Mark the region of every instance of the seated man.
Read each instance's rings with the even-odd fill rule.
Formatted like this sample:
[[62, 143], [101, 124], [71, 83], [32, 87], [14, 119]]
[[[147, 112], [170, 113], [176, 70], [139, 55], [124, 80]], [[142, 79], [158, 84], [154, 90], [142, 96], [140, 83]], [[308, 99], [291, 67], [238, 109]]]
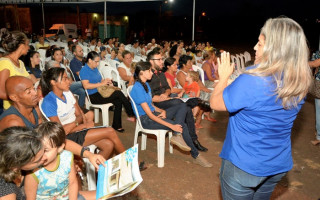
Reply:
[[82, 61], [83, 61], [83, 56], [84, 56], [83, 52], [83, 48], [79, 45], [76, 45], [72, 47], [72, 52], [74, 56], [70, 63], [70, 68], [72, 72], [74, 75], [76, 81], [80, 81], [79, 75], [80, 71], [84, 65]]
[[[156, 51], [151, 51], [148, 55], [147, 60], [151, 63], [152, 67], [153, 74], [152, 78], [149, 83], [152, 91], [152, 100], [154, 103], [154, 105], [160, 108], [165, 109], [177, 104], [183, 103], [184, 102], [179, 99], [171, 99], [169, 96], [171, 92], [170, 86], [169, 86], [165, 76], [161, 71], [163, 67], [163, 62], [162, 57], [160, 52]], [[195, 122], [193, 116], [192, 110], [188, 105], [187, 108], [187, 112], [186, 121], [185, 121], [188, 127], [190, 135], [193, 141], [194, 146], [200, 151], [202, 151], [206, 152], [208, 149], [202, 146], [198, 140], [195, 129]]]
[[[34, 89], [32, 81], [30, 79], [20, 76], [14, 76], [7, 79], [6, 84], [6, 91], [8, 96], [13, 103], [11, 107], [1, 114], [0, 119], [0, 131], [13, 126], [23, 126], [31, 128], [34, 128], [42, 122], [40, 111], [38, 105], [38, 98], [36, 90]], [[93, 165], [97, 168], [99, 164], [103, 163], [106, 160], [100, 155], [93, 154], [85, 148], [81, 146], [70, 140], [66, 140], [66, 149], [79, 156], [83, 153], [83, 157], [88, 158]], [[111, 145], [108, 147], [109, 151], [113, 151], [113, 146]], [[105, 145], [109, 146], [107, 143]]]

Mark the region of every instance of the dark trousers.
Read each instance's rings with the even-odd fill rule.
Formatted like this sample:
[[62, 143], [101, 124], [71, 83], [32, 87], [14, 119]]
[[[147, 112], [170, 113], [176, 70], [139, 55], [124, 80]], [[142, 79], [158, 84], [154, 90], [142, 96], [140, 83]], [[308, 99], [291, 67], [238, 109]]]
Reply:
[[111, 96], [107, 98], [103, 98], [98, 92], [91, 95], [89, 95], [90, 101], [94, 104], [102, 104], [111, 103], [115, 106], [114, 113], [112, 128], [117, 129], [122, 128], [121, 117], [122, 109], [122, 105], [123, 105], [125, 109], [128, 116], [134, 116], [134, 114], [131, 105], [129, 101], [124, 95], [121, 91], [116, 90], [116, 91], [113, 92]]
[[[186, 113], [185, 122], [188, 128], [190, 136], [193, 141], [199, 138], [197, 136], [196, 134], [195, 127], [195, 123], [192, 111], [190, 107], [188, 106], [186, 106]], [[173, 106], [181, 104], [185, 104], [182, 100], [178, 99], [172, 99], [168, 100], [160, 102], [154, 102], [154, 104], [155, 106], [165, 110]]]
[[[181, 125], [183, 130], [182, 134], [183, 138], [186, 143], [191, 149], [190, 153], [193, 158], [196, 158], [199, 154], [198, 150], [196, 148], [193, 143], [193, 141], [190, 136], [188, 128], [185, 122], [186, 113], [187, 111], [186, 107], [187, 108], [186, 104], [180, 104], [182, 103], [172, 106], [167, 109], [165, 109], [166, 111], [166, 118], [164, 119], [163, 120], [171, 124], [179, 124]], [[163, 125], [156, 122], [151, 119], [150, 119], [148, 115], [141, 115], [140, 118], [143, 128], [150, 129], [159, 129], [172, 130], [168, 127]], [[153, 114], [157, 115], [160, 113], [155, 113]]]

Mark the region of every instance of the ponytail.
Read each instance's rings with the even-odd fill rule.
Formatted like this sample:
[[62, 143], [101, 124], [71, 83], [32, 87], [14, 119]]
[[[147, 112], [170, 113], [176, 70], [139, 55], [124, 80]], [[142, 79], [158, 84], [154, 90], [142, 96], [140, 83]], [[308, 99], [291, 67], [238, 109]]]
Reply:
[[48, 70], [43, 72], [40, 81], [41, 89], [43, 97], [45, 97], [52, 89], [51, 80], [58, 81], [60, 80], [58, 79], [62, 77], [65, 70], [64, 68], [53, 67], [55, 68], [51, 68]]
[[150, 62], [145, 62], [141, 61], [136, 64], [136, 68], [135, 70], [134, 77], [136, 81], [141, 83], [147, 93], [149, 92], [149, 90], [145, 82], [142, 82], [140, 76], [140, 72], [148, 70], [152, 67], [151, 66]]

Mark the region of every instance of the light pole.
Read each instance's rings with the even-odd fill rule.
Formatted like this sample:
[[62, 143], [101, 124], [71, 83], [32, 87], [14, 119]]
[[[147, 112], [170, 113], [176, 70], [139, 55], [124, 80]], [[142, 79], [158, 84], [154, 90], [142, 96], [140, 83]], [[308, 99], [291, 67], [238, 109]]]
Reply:
[[194, 37], [195, 25], [195, 0], [193, 0], [193, 16], [192, 31], [192, 41], [194, 41]]

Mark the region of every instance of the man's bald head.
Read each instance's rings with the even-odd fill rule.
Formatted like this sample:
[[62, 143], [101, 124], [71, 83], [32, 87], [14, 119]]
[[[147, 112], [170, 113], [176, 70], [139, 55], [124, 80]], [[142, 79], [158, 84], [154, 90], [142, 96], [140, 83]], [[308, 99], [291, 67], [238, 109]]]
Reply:
[[13, 76], [11, 77], [10, 77], [6, 80], [5, 85], [6, 92], [8, 96], [15, 94], [17, 94], [21, 92], [24, 92], [28, 84], [29, 85], [33, 85], [31, 79], [21, 76]]

